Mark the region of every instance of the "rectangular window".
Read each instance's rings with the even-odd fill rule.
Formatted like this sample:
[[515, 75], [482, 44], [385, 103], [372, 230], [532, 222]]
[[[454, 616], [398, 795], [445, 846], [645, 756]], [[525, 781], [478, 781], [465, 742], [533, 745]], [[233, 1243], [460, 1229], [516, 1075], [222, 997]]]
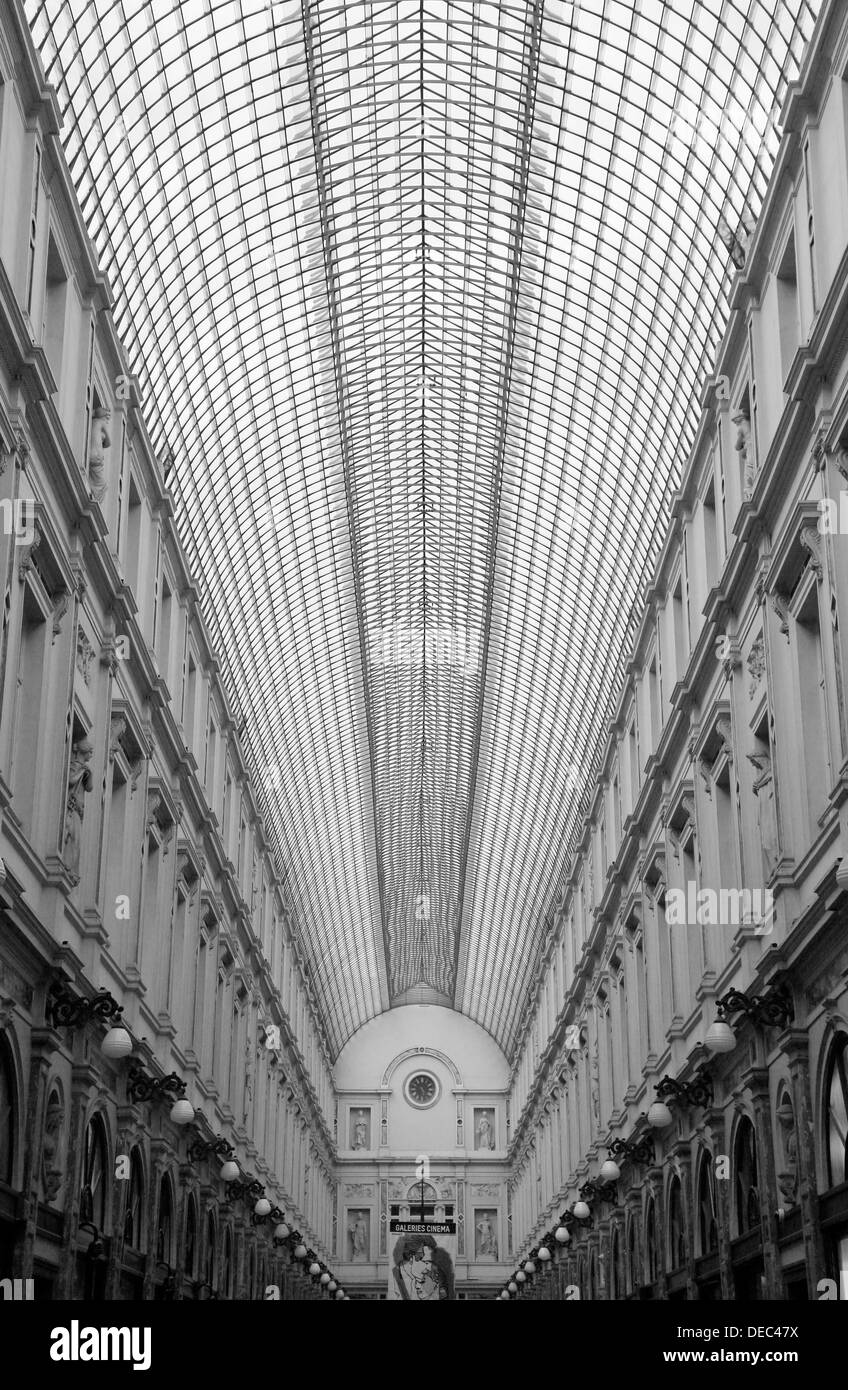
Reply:
[[811, 281], [813, 311], [817, 313], [818, 305], [818, 287], [816, 265], [814, 211], [813, 209], [810, 142], [808, 138], [804, 143], [803, 152], [804, 182], [806, 206], [806, 225]]
[[11, 774], [14, 812], [27, 834], [32, 832], [36, 791], [39, 783], [37, 774], [41, 727], [41, 717], [47, 654], [47, 624], [39, 603], [27, 585], [25, 589], [17, 677], [17, 686]]
[[813, 584], [797, 617], [796, 628], [800, 710], [802, 711], [801, 733], [804, 749], [810, 834], [814, 840], [819, 830], [819, 819], [827, 807], [832, 780], [832, 770], [830, 766], [825, 673], [819, 614], [817, 585]]
[[782, 379], [785, 381], [799, 345], [801, 334], [800, 328], [795, 239], [793, 234], [789, 237], [777, 268], [776, 281]]
[[40, 147], [36, 144], [35, 155], [35, 167], [33, 187], [31, 196], [25, 292], [25, 303], [27, 315], [32, 312], [38, 229], [38, 218], [40, 198], [40, 183], [42, 160], [42, 153]]
[[49, 237], [45, 294], [42, 328], [42, 343], [52, 372], [58, 387], [61, 379], [67, 303], [68, 277], [52, 232]]
[[715, 503], [715, 483], [713, 478], [710, 482], [704, 501], [703, 509], [704, 543], [707, 580], [707, 587], [709, 591], [717, 584], [719, 576], [719, 564], [718, 533]]

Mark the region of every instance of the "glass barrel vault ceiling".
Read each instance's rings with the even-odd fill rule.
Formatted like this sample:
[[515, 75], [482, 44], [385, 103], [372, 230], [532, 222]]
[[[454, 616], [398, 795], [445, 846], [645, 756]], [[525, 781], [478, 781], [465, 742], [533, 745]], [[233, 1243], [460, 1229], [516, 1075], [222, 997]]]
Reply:
[[718, 231], [753, 223], [777, 146], [776, 118], [819, 6], [806, 0], [582, 0], [571, 3], [331, 3], [327, 0], [27, 0], [28, 17], [65, 115], [64, 141], [83, 209], [118, 300], [114, 316], [139, 378], [156, 447], [171, 449], [182, 528], [265, 794], [331, 1045], [336, 1051], [361, 1023], [425, 983], [513, 1050], [634, 610], [693, 429], [696, 392], [721, 334], [732, 267]]

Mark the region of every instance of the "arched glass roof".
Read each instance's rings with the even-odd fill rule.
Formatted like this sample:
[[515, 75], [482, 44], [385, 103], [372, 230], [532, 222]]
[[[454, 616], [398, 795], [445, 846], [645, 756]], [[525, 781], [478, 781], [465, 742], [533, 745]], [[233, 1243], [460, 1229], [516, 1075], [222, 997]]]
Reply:
[[819, 7], [808, 0], [577, 0], [561, 3], [334, 3], [317, 0], [27, 0], [27, 13], [65, 115], [64, 142], [84, 212], [117, 298], [115, 318], [139, 378], [155, 444], [172, 449], [181, 526], [269, 802], [269, 818], [290, 877], [298, 925], [336, 1049], [368, 1018], [420, 987], [471, 1015], [510, 1051], [516, 1034], [642, 583], [658, 548], [667, 500], [693, 434], [695, 395], [723, 329], [731, 267], [718, 230], [755, 219], [778, 143], [777, 114]]

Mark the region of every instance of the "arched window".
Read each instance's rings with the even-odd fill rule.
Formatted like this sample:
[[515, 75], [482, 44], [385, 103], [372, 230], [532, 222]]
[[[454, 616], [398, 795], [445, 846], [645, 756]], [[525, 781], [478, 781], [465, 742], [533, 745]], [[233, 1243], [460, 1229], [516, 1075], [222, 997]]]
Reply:
[[193, 1195], [189, 1200], [187, 1205], [184, 1256], [183, 1266], [186, 1276], [193, 1279], [196, 1275], [197, 1239], [197, 1213], [195, 1201]]
[[142, 1250], [142, 1225], [144, 1209], [144, 1187], [143, 1168], [138, 1147], [134, 1147], [130, 1157], [130, 1173], [124, 1222], [124, 1244], [138, 1251]]
[[0, 1038], [0, 1181], [10, 1186], [13, 1182], [18, 1129], [17, 1090], [11, 1052], [7, 1042]]
[[233, 1268], [232, 1234], [228, 1227], [224, 1234], [221, 1279], [221, 1292], [225, 1298], [232, 1298]]
[[216, 1288], [217, 1264], [217, 1238], [216, 1225], [213, 1213], [209, 1212], [207, 1218], [207, 1233], [205, 1275], [205, 1282], [212, 1288]]
[[80, 1202], [80, 1222], [92, 1223], [100, 1233], [104, 1231], [107, 1207], [107, 1150], [104, 1126], [100, 1116], [94, 1116], [86, 1127], [84, 1143], [82, 1179]]
[[739, 1236], [758, 1227], [760, 1219], [755, 1131], [752, 1122], [745, 1116], [740, 1123], [736, 1139], [734, 1161], [737, 1229]]
[[656, 1282], [659, 1272], [657, 1244], [657, 1236], [655, 1208], [653, 1199], [651, 1199], [648, 1206], [645, 1219], [645, 1247], [647, 1282], [651, 1285]]
[[681, 1184], [679, 1178], [675, 1176], [670, 1185], [668, 1202], [669, 1266], [670, 1270], [676, 1270], [685, 1264], [686, 1258], [684, 1221]]
[[170, 1179], [165, 1175], [161, 1182], [157, 1226], [156, 1249], [156, 1259], [169, 1265], [173, 1264], [173, 1203]]
[[830, 1061], [826, 1097], [826, 1124], [827, 1128], [825, 1149], [827, 1154], [829, 1186], [833, 1187], [845, 1182], [848, 1175], [848, 1035], [841, 1034], [836, 1037]]
[[698, 1215], [699, 1249], [702, 1256], [718, 1249], [716, 1213], [715, 1187], [711, 1154], [704, 1153], [701, 1161], [698, 1184]]

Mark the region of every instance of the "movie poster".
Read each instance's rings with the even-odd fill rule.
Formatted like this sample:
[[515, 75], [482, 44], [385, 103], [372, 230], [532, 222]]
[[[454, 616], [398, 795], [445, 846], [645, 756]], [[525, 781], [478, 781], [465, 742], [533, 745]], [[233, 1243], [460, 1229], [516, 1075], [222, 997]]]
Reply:
[[388, 1283], [388, 1300], [439, 1301], [456, 1298], [454, 1268], [456, 1249], [456, 1223], [450, 1220], [440, 1221], [429, 1220], [421, 1221], [391, 1219], [390, 1224], [390, 1263]]

